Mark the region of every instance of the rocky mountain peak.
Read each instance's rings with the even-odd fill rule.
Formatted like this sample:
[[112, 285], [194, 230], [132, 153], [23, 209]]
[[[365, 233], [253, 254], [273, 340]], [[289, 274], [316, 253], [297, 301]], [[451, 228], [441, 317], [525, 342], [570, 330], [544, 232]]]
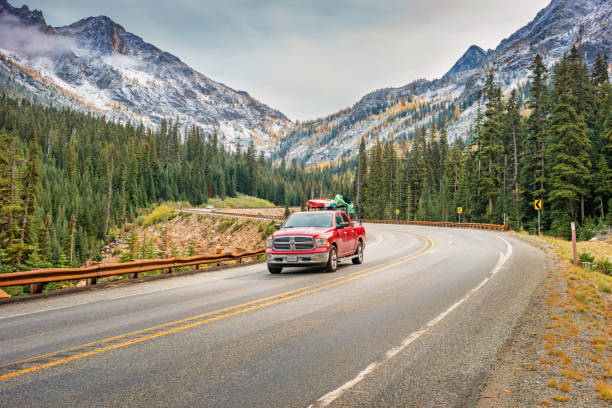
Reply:
[[11, 6], [8, 2], [8, 0], [0, 0], [0, 14], [7, 13], [16, 17], [23, 23], [27, 25], [37, 26], [41, 26], [44, 30], [48, 27], [44, 18], [42, 11], [38, 10], [30, 10], [27, 5], [23, 5], [19, 8]]
[[468, 49], [462, 56], [447, 73], [446, 76], [454, 75], [463, 72], [475, 69], [485, 60], [487, 53], [480, 47], [476, 45], [471, 45]]

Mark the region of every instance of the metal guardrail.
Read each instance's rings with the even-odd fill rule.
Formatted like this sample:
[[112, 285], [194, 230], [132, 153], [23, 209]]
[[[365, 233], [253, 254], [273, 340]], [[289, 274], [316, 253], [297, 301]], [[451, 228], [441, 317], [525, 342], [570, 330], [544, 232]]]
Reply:
[[406, 221], [384, 220], [371, 220], [363, 219], [362, 222], [367, 223], [389, 224], [410, 225], [418, 225], [427, 226], [444, 227], [463, 228], [480, 229], [491, 230], [506, 231], [510, 230], [508, 225], [491, 224], [471, 223], [437, 222], [423, 221]]
[[[360, 220], [354, 220], [366, 223], [391, 224], [408, 225], [416, 225], [442, 227], [444, 227], [478, 229], [504, 231], [509, 231], [509, 225], [474, 223], [437, 222], [429, 221], [407, 221], [385, 220], [378, 220], [362, 219]], [[230, 212], [213, 211], [208, 213], [209, 214], [232, 217], [248, 218], [270, 220], [283, 221], [287, 218], [283, 216], [270, 216], [253, 214]]]
[[287, 218], [283, 216], [260, 215], [258, 214], [239, 213], [227, 212], [217, 211], [213, 211], [208, 214], [235, 217], [249, 218], [276, 221], [283, 221]]
[[139, 260], [123, 263], [99, 264], [87, 267], [77, 268], [54, 268], [36, 269], [28, 271], [0, 274], [0, 287], [24, 285], [31, 285], [31, 294], [41, 292], [44, 284], [52, 282], [87, 279], [87, 285], [95, 285], [98, 278], [120, 275], [129, 274], [129, 278], [136, 278], [138, 273], [156, 270], [162, 270], [166, 273], [171, 273], [173, 268], [191, 266], [195, 269], [199, 269], [199, 265], [213, 263], [217, 264], [222, 262], [233, 261], [258, 256], [266, 253], [264, 248], [248, 251], [239, 250], [235, 253], [224, 253], [210, 254], [197, 255], [188, 257], [175, 257], [163, 259]]

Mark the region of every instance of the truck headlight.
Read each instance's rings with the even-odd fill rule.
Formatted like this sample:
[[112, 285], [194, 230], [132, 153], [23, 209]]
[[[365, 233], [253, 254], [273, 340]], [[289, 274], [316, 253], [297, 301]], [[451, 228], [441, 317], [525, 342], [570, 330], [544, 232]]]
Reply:
[[266, 246], [267, 248], [271, 248], [273, 247], [274, 239], [272, 238], [268, 238], [266, 241]]
[[325, 238], [316, 238], [315, 241], [315, 245], [318, 247], [327, 247], [330, 245], [329, 241]]

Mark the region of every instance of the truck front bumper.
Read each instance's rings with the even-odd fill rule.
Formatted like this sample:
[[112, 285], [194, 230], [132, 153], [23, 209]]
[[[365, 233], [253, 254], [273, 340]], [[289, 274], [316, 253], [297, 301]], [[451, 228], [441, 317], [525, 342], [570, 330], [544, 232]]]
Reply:
[[266, 261], [268, 265], [278, 267], [297, 267], [320, 266], [324, 266], [327, 264], [329, 256], [329, 251], [324, 252], [306, 253], [294, 253], [290, 254], [284, 253], [266, 253]]

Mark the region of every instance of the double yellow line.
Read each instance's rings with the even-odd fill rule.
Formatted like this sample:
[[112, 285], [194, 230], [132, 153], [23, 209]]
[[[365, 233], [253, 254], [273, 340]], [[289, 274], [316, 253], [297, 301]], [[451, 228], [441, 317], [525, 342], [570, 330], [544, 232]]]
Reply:
[[[9, 372], [0, 376], [0, 380], [4, 380], [87, 357], [185, 330], [287, 301], [374, 274], [394, 267], [417, 257], [431, 250], [434, 245], [433, 241], [424, 235], [403, 230], [399, 230], [416, 236], [424, 241], [424, 246], [415, 252], [394, 262], [381, 267], [368, 268], [311, 285], [236, 305], [175, 321], [84, 344], [10, 363], [0, 366], [0, 372], [12, 366], [22, 366], [31, 363], [35, 364], [30, 367]], [[77, 353], [67, 357], [57, 358], [56, 356], [68, 353]], [[92, 350], [82, 351], [88, 348], [93, 348]], [[43, 363], [39, 360], [50, 360]]]

